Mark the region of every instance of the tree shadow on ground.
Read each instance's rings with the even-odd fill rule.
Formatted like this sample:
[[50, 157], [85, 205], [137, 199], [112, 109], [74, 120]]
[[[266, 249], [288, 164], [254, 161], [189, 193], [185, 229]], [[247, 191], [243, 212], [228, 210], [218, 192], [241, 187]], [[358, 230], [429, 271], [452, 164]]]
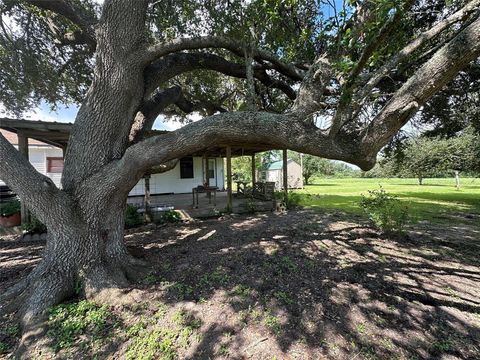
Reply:
[[[133, 309], [138, 320], [154, 318], [157, 306], [166, 306], [171, 312], [186, 311], [199, 321], [198, 337], [177, 351], [181, 359], [245, 358], [266, 359], [288, 357], [306, 359], [386, 359], [436, 359], [445, 356], [461, 359], [480, 359], [480, 296], [478, 286], [480, 279], [479, 244], [472, 235], [477, 230], [468, 228], [460, 235], [438, 225], [423, 228], [406, 236], [385, 236], [365, 225], [356, 217], [302, 210], [280, 215], [276, 214], [233, 217], [174, 225], [127, 235], [126, 240], [131, 250], [144, 256], [153, 266], [153, 273], [137, 286], [144, 290], [143, 304]], [[122, 340], [114, 339], [100, 357], [123, 356], [129, 337]]]
[[[437, 358], [441, 353], [464, 358], [474, 358], [480, 355], [478, 344], [480, 337], [478, 317], [480, 308], [477, 284], [480, 280], [478, 252], [478, 244], [456, 247], [455, 239], [446, 239], [441, 243], [420, 237], [402, 238], [387, 238], [368, 228], [306, 211], [282, 216], [273, 215], [262, 217], [199, 223], [186, 226], [196, 230], [190, 235], [185, 232], [178, 239], [146, 239], [142, 246], [155, 245], [144, 254], [152, 262], [158, 261], [155, 274], [168, 286], [157, 292], [165, 303], [195, 302], [200, 313], [219, 307], [223, 309], [224, 317], [204, 316], [209, 326], [190, 358], [211, 358], [219, 352], [217, 344], [223, 341], [226, 326], [245, 343], [254, 343], [257, 338], [268, 338], [254, 349], [258, 357], [295, 352], [311, 357], [349, 358], [357, 354], [362, 358]], [[245, 356], [246, 349], [237, 346], [231, 356]], [[451, 253], [445, 258], [445, 250], [450, 246]]]

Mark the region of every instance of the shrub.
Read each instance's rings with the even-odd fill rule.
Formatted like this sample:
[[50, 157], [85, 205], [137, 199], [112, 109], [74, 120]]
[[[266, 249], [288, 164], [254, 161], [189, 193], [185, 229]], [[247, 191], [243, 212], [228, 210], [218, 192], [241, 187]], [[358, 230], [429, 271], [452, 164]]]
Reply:
[[0, 216], [4, 217], [8, 217], [17, 213], [20, 212], [20, 203], [17, 199], [3, 203], [0, 203]]
[[47, 232], [47, 227], [35, 217], [31, 214], [30, 222], [22, 224], [21, 227], [24, 233], [30, 234], [39, 233], [43, 233]]
[[403, 232], [405, 226], [408, 222], [409, 218], [408, 213], [408, 206], [402, 204], [400, 200], [393, 195], [389, 194], [380, 186], [380, 189], [376, 190], [368, 190], [368, 196], [362, 195], [360, 202], [360, 205], [373, 223], [377, 227], [383, 231], [388, 232]]
[[177, 211], [173, 210], [168, 210], [164, 212], [163, 213], [160, 218], [160, 222], [163, 223], [175, 223], [180, 221], [181, 220], [181, 216]]
[[127, 206], [125, 214], [125, 227], [127, 228], [131, 228], [142, 224], [143, 222], [142, 214], [138, 213], [138, 209], [137, 207], [133, 205], [127, 204]]
[[[287, 209], [292, 209], [299, 206], [302, 200], [302, 194], [300, 194], [296, 192], [289, 191], [288, 194], [287, 204], [286, 205]], [[284, 202], [285, 199], [285, 195], [284, 191], [276, 191], [275, 194], [275, 199], [279, 202]]]

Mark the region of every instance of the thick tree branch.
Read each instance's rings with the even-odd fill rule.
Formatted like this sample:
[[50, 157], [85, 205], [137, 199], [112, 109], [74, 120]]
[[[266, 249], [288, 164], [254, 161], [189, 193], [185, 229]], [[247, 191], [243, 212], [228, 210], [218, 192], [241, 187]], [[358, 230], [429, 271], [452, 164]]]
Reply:
[[424, 104], [437, 92], [457, 75], [460, 70], [464, 68], [471, 62], [480, 56], [480, 18], [478, 18], [438, 51], [398, 90], [381, 111], [372, 121], [364, 132], [362, 140], [362, 153], [367, 154], [376, 154], [410, 118]]
[[[332, 121], [332, 125], [330, 131], [330, 136], [335, 136], [342, 126], [351, 118], [354, 111], [359, 109], [364, 103], [368, 96], [384, 77], [388, 75], [391, 71], [428, 42], [438, 36], [452, 25], [467, 18], [472, 12], [477, 11], [480, 4], [480, 0], [473, 0], [461, 9], [450, 16], [446, 19], [440, 22], [427, 31], [423, 33], [397, 53], [393, 58], [372, 75], [366, 84], [356, 92], [348, 91], [351, 88], [347, 86], [347, 93], [344, 94], [343, 101], [340, 102], [335, 115]], [[358, 114], [357, 110], [354, 114]]]
[[215, 115], [185, 126], [173, 132], [147, 139], [127, 149], [124, 158], [125, 164], [132, 164], [147, 167], [175, 158], [190, 154], [203, 149], [208, 146], [215, 146], [235, 145], [242, 146], [263, 144], [276, 148], [286, 148], [317, 155], [324, 157], [341, 159], [357, 164], [365, 168], [372, 166], [371, 159], [360, 159], [355, 152], [355, 147], [343, 144], [341, 145], [330, 139], [320, 130], [313, 125], [300, 122], [297, 117], [259, 112], [234, 112]]
[[[200, 69], [211, 70], [219, 72], [229, 76], [240, 78], [246, 78], [246, 66], [231, 62], [217, 55], [205, 53], [178, 53], [169, 55], [151, 64], [145, 71], [146, 93], [151, 93], [159, 86], [174, 77], [183, 73]], [[270, 77], [264, 69], [258, 68], [254, 70], [254, 77], [267, 87], [272, 88], [276, 88], [282, 91], [293, 101], [296, 97], [296, 92], [285, 82]]]
[[[157, 44], [149, 48], [146, 55], [145, 62], [147, 64], [152, 62], [157, 59], [172, 53], [188, 50], [207, 48], [222, 48], [230, 51], [239, 57], [243, 57], [246, 44], [222, 37], [210, 36], [204, 36], [206, 37], [182, 38], [178, 38], [162, 43]], [[252, 54], [254, 58], [268, 61], [274, 65], [275, 69], [286, 76], [298, 81], [303, 79], [303, 77], [294, 66], [285, 63], [280, 60], [273, 54], [267, 51], [259, 49], [253, 49]]]
[[34, 211], [41, 221], [45, 221], [43, 214], [49, 213], [53, 207], [58, 207], [58, 204], [66, 201], [66, 194], [61, 194], [61, 192], [54, 184], [51, 179], [37, 172], [30, 162], [6, 140], [4, 136], [0, 133], [0, 171], [0, 179], [4, 181], [21, 199], [27, 203], [30, 209]]
[[343, 160], [357, 165], [366, 170], [370, 169], [375, 164], [375, 157], [362, 157], [357, 150], [357, 145], [350, 141], [340, 142], [328, 138], [326, 134], [312, 124], [299, 121], [297, 117], [281, 114], [275, 114], [260, 112], [233, 112], [215, 115], [187, 125], [173, 132], [148, 138], [129, 147], [122, 158], [107, 165], [86, 182], [85, 186], [92, 189], [98, 184], [98, 179], [108, 179], [108, 188], [119, 192], [121, 188], [128, 192], [148, 169], [156, 165], [200, 151], [208, 147], [232, 145], [237, 146], [260, 145], [267, 145], [273, 148], [286, 148], [327, 158]]
[[156, 118], [170, 105], [174, 104], [187, 114], [199, 110], [207, 110], [208, 113], [212, 115], [216, 112], [225, 112], [226, 110], [220, 104], [203, 101], [198, 101], [194, 102], [187, 99], [184, 95], [182, 90], [179, 86], [175, 86], [159, 92], [142, 104], [135, 118], [129, 137], [131, 142], [137, 142], [144, 137], [145, 132], [151, 130]]
[[393, 58], [372, 75], [364, 87], [355, 94], [355, 98], [358, 101], [365, 99], [379, 82], [383, 78], [388, 75], [390, 71], [396, 67], [402, 62], [423, 46], [429, 41], [440, 35], [444, 31], [454, 24], [465, 19], [475, 11], [479, 12], [480, 0], [473, 0], [461, 9], [423, 33], [397, 53]]
[[[48, 10], [60, 15], [69, 20], [76, 25], [82, 30], [82, 40], [94, 48], [96, 43], [94, 25], [98, 20], [85, 12], [82, 8], [67, 0], [27, 0], [27, 2], [40, 8], [46, 10]], [[66, 37], [71, 37], [71, 35], [67, 33]], [[77, 35], [77, 41], [81, 38]]]

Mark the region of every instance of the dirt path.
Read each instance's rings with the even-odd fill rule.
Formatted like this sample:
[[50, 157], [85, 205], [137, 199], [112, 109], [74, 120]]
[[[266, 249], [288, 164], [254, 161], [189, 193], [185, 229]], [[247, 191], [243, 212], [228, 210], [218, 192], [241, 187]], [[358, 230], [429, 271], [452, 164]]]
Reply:
[[[154, 271], [137, 287], [143, 290], [141, 301], [130, 308], [114, 310], [124, 325], [111, 334], [109, 340], [93, 351], [101, 358], [125, 358], [139, 335], [128, 335], [123, 331], [142, 319], [151, 319], [162, 309], [161, 319], [148, 323], [144, 329], [168, 328], [172, 323], [183, 332], [188, 328], [188, 336], [174, 335], [174, 354], [180, 359], [479, 359], [480, 354], [480, 230], [472, 225], [446, 226], [419, 224], [404, 237], [386, 237], [373, 230], [358, 218], [301, 210], [278, 215], [242, 216], [172, 225], [158, 228], [147, 226], [125, 236], [131, 251], [153, 263]], [[0, 242], [0, 292], [28, 272], [38, 259], [41, 248], [39, 244], [5, 240]], [[6, 334], [9, 321], [0, 326], [0, 342], [12, 344], [16, 336]], [[82, 353], [73, 348], [56, 357], [82, 358]], [[157, 350], [155, 358], [162, 356], [164, 350]], [[179, 313], [185, 319], [178, 322]]]

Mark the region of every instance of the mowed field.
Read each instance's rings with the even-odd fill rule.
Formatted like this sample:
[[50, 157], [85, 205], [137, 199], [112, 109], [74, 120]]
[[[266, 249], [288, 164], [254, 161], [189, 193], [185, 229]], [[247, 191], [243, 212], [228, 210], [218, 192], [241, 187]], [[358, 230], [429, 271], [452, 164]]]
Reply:
[[470, 221], [480, 215], [480, 178], [467, 178], [461, 179], [461, 187], [458, 191], [454, 185], [454, 178], [430, 179], [424, 179], [422, 186], [418, 185], [417, 179], [402, 179], [398, 178], [382, 179], [346, 178], [342, 179], [334, 178], [319, 178], [312, 180], [313, 184], [305, 186], [302, 190], [293, 191], [301, 196], [299, 205], [329, 210], [338, 210], [349, 213], [361, 214], [362, 210], [359, 205], [362, 194], [367, 195], [369, 190], [379, 189], [380, 186], [388, 192], [395, 195], [402, 201], [408, 204], [413, 222], [420, 221], [445, 222], [451, 221], [452, 217], [459, 221]]

